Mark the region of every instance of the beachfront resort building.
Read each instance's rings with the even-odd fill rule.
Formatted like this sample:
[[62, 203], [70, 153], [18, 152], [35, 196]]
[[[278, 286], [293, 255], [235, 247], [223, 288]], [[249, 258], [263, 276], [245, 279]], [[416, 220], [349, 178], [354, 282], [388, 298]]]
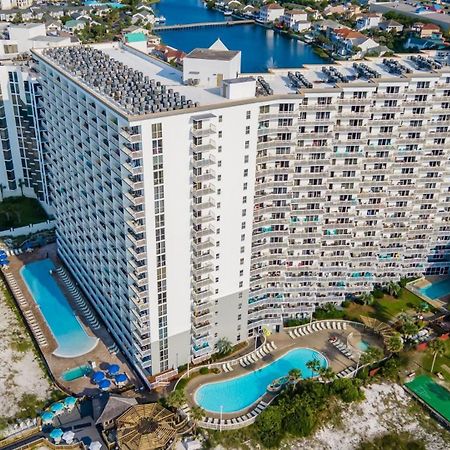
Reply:
[[[292, 73], [280, 69], [257, 77], [242, 76], [224, 77], [236, 60], [235, 51], [201, 49], [183, 73], [136, 50], [115, 43], [86, 47], [59, 48], [33, 51], [41, 77], [47, 143], [46, 148], [51, 201], [56, 212], [59, 253], [127, 356], [145, 373], [157, 374], [190, 361], [198, 362], [210, 356], [218, 339], [226, 337], [234, 344], [257, 334], [265, 326], [276, 332], [286, 318], [309, 316], [316, 307], [331, 302], [339, 305], [347, 296], [370, 291], [376, 284], [427, 273], [448, 272], [450, 221], [449, 127], [450, 123], [450, 67], [437, 64], [432, 57], [417, 55], [331, 65], [311, 65]], [[210, 77], [214, 57], [222, 73], [215, 73], [214, 83], [199, 82]]]
[[4, 60], [0, 68], [0, 171], [1, 199], [6, 196], [16, 196], [22, 194], [38, 198], [44, 205], [48, 206], [48, 196], [42, 148], [43, 132], [44, 128], [41, 110], [38, 75], [31, 66], [30, 61], [13, 62]]

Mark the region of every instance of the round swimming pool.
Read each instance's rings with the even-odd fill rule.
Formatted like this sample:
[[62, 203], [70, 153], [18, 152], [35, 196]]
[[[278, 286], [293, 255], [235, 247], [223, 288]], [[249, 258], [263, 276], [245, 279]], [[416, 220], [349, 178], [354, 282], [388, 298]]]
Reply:
[[294, 368], [300, 369], [302, 374], [302, 378], [309, 378], [318, 374], [313, 374], [311, 370], [306, 367], [307, 362], [313, 360], [317, 360], [322, 367], [327, 367], [328, 363], [326, 359], [320, 352], [306, 348], [298, 348], [290, 351], [278, 359], [260, 369], [241, 376], [224, 381], [206, 384], [200, 387], [195, 393], [195, 400], [197, 404], [207, 411], [219, 413], [234, 413], [249, 407], [265, 394], [267, 387], [272, 381], [282, 376], [287, 375], [290, 370]]

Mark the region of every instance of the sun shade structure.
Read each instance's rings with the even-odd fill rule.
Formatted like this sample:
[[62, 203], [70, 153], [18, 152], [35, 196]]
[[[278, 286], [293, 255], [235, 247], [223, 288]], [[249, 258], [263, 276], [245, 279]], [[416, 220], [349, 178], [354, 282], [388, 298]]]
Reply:
[[110, 364], [108, 368], [108, 372], [110, 375], [114, 375], [118, 373], [120, 369], [119, 365], [115, 364]]
[[64, 432], [63, 436], [62, 434], [62, 438], [67, 444], [71, 444], [73, 441], [75, 437], [75, 433], [73, 431], [69, 430], [69, 431]]
[[101, 381], [105, 379], [105, 375], [104, 372], [100, 371], [94, 372], [92, 379], [95, 383], [99, 383]]
[[51, 405], [50, 410], [54, 413], [59, 413], [63, 411], [64, 410], [64, 406], [63, 403], [58, 402]]
[[102, 444], [98, 441], [93, 441], [89, 446], [89, 450], [100, 450], [102, 448]]
[[42, 422], [45, 424], [52, 423], [53, 420], [55, 416], [53, 415], [55, 414], [49, 411], [45, 411], [41, 416]]
[[158, 403], [151, 403], [133, 406], [116, 420], [117, 432], [117, 439], [119, 448], [129, 450], [147, 450], [162, 449], [167, 447], [177, 434], [177, 430], [174, 418], [174, 414], [166, 409]]
[[128, 379], [125, 373], [120, 373], [115, 376], [115, 382], [118, 383], [125, 383], [127, 380]]
[[77, 401], [78, 400], [74, 397], [70, 396], [64, 399], [64, 406], [69, 409], [73, 408], [75, 405]]
[[107, 379], [103, 379], [105, 380], [100, 381], [98, 385], [101, 390], [105, 390], [109, 389], [111, 385], [111, 381]]
[[396, 331], [391, 327], [387, 324], [376, 319], [364, 316], [360, 316], [362, 321], [366, 326], [382, 336], [384, 343], [391, 336], [395, 335]]
[[60, 428], [56, 428], [52, 430], [49, 435], [50, 438], [57, 441], [61, 439], [64, 433]]

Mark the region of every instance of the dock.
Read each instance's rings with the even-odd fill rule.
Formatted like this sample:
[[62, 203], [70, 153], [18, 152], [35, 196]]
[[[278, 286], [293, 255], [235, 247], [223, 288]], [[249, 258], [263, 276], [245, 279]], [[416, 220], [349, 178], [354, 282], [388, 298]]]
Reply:
[[241, 25], [247, 25], [256, 23], [251, 19], [246, 20], [235, 20], [215, 22], [204, 22], [184, 24], [164, 25], [160, 26], [156, 26], [152, 29], [155, 31], [162, 31], [177, 30], [190, 29], [212, 27], [234, 26]]

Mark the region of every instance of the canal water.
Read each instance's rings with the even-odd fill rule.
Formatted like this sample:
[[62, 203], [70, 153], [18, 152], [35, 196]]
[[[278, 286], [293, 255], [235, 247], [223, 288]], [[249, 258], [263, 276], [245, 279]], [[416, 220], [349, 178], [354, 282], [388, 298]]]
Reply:
[[[230, 27], [215, 27], [194, 29], [163, 31], [159, 33], [164, 43], [168, 45], [187, 52], [199, 47], [208, 47], [219, 37], [230, 50], [242, 50], [242, 71], [247, 73], [264, 72], [269, 68], [289, 68], [299, 67], [303, 64], [324, 63], [323, 59], [316, 54], [311, 47], [296, 39], [291, 38], [258, 25], [241, 25]], [[161, 0], [154, 8], [158, 15], [165, 15], [167, 25], [200, 22], [222, 21], [226, 20], [222, 13], [205, 8], [201, 0]]]

